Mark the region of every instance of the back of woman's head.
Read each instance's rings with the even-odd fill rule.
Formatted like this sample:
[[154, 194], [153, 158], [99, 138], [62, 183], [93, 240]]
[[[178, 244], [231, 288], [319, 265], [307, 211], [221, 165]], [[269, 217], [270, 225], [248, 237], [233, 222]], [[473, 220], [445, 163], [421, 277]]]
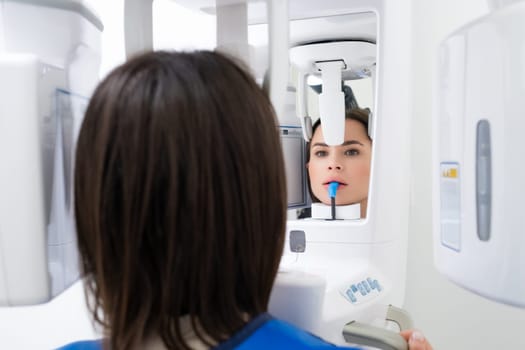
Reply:
[[75, 207], [79, 246], [84, 274], [93, 313], [110, 334], [112, 348], [128, 348], [152, 334], [158, 334], [169, 347], [185, 347], [178, 323], [180, 316], [190, 315], [199, 334], [214, 342], [225, 339], [252, 317], [266, 310], [272, 285], [282, 252], [286, 214], [284, 168], [274, 114], [268, 98], [249, 75], [229, 58], [214, 52], [179, 53], [155, 52], [136, 57], [113, 71], [97, 88], [88, 107], [77, 145], [75, 177]]

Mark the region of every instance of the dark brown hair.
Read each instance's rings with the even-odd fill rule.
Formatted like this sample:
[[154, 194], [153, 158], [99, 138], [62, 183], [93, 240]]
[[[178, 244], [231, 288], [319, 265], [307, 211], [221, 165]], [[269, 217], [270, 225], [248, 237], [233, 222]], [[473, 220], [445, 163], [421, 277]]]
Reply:
[[283, 247], [286, 218], [286, 195], [284, 167], [274, 113], [268, 98], [245, 70], [231, 59], [219, 53], [202, 51], [191, 53], [153, 52], [134, 58], [116, 69], [98, 86], [89, 104], [78, 140], [75, 173], [75, 208], [79, 247], [88, 300], [95, 319], [106, 328], [111, 349], [126, 349], [136, 346], [150, 335], [158, 334], [168, 348], [188, 348], [180, 329], [179, 318], [189, 314], [194, 329], [201, 340], [211, 345], [226, 339], [252, 318], [266, 310]]

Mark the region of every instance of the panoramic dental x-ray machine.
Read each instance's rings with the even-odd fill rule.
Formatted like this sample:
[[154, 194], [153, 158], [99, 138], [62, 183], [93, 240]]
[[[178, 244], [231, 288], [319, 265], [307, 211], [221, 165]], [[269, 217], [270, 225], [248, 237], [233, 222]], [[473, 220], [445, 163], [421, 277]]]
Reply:
[[[406, 18], [410, 11], [410, 1], [364, 0], [345, 1], [283, 0], [253, 1], [176, 1], [183, 5], [217, 15], [217, 48], [235, 54], [249, 64], [258, 80], [266, 85], [278, 116], [285, 155], [290, 209], [309, 205], [304, 159], [305, 141], [310, 139], [314, 105], [318, 108], [327, 143], [335, 146], [344, 140], [344, 97], [340, 83], [361, 79], [372, 79], [372, 122], [369, 132], [373, 140], [373, 157], [366, 219], [337, 208], [334, 221], [317, 218], [299, 220], [292, 215], [288, 223], [281, 267], [272, 293], [270, 312], [337, 344], [359, 343], [386, 349], [406, 349], [406, 342], [393, 331], [376, 335], [365, 326], [370, 324], [385, 328], [386, 319], [394, 319], [404, 329], [411, 324], [389, 305], [402, 306], [404, 296], [408, 219], [410, 119], [410, 21]], [[1, 0], [0, 68], [1, 79], [0, 157], [10, 170], [0, 172], [0, 305], [30, 305], [48, 301], [78, 279], [78, 264], [72, 212], [72, 169], [75, 140], [87, 100], [97, 82], [102, 24], [94, 14], [79, 1]], [[124, 5], [126, 54], [152, 49], [152, 1], [126, 0]], [[307, 86], [309, 75], [322, 80], [323, 92], [318, 96]], [[250, 37], [262, 28], [270, 38], [264, 43], [250, 44]], [[57, 24], [55, 33], [42, 24], [50, 21]], [[15, 21], [24, 16], [28, 21]]]
[[[302, 221], [290, 214], [281, 266], [272, 295], [269, 311], [336, 344], [356, 343], [388, 349], [406, 349], [406, 343], [393, 332], [377, 335], [364, 325], [384, 326], [385, 319], [395, 319], [403, 329], [410, 325], [388, 305], [403, 305], [408, 224], [410, 105], [410, 1], [364, 0], [266, 0], [197, 1], [175, 0], [185, 6], [217, 15], [217, 46], [247, 61], [259, 82], [265, 81], [278, 116], [286, 161], [289, 207], [293, 209], [309, 205], [304, 153], [314, 119], [320, 117], [328, 145], [341, 144], [344, 127], [344, 105], [340, 82], [371, 78], [373, 87], [372, 122], [368, 132], [374, 141], [367, 218], [337, 209], [334, 220], [324, 220], [321, 214]], [[51, 300], [78, 279], [78, 261], [72, 212], [72, 168], [76, 137], [88, 98], [97, 82], [102, 24], [96, 15], [79, 0], [0, 0], [0, 158], [4, 166], [0, 174], [0, 306], [36, 305]], [[454, 282], [478, 294], [514, 306], [525, 307], [525, 280], [520, 268], [525, 265], [522, 202], [525, 195], [522, 136], [525, 125], [525, 64], [524, 1], [494, 0], [494, 12], [452, 33], [441, 45], [434, 120], [434, 254], [437, 267]], [[153, 49], [151, 0], [125, 0], [126, 53]], [[312, 75], [322, 81], [323, 93], [318, 97], [307, 84]], [[254, 44], [250, 41], [261, 28], [269, 33], [267, 42]]]

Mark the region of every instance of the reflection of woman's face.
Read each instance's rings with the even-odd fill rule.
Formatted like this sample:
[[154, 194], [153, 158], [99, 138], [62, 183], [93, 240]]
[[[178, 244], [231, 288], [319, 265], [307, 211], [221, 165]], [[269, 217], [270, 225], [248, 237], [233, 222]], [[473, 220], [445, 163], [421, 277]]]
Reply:
[[345, 133], [344, 144], [337, 146], [329, 146], [325, 144], [321, 126], [317, 128], [310, 143], [310, 160], [307, 165], [309, 173], [312, 192], [323, 203], [330, 204], [330, 199], [328, 193], [328, 183], [335, 181], [340, 183], [336, 196], [336, 205], [343, 205], [361, 203], [361, 217], [366, 217], [366, 210], [370, 172], [371, 150], [371, 141], [368, 136], [364, 125], [358, 121], [350, 119], [345, 119]]

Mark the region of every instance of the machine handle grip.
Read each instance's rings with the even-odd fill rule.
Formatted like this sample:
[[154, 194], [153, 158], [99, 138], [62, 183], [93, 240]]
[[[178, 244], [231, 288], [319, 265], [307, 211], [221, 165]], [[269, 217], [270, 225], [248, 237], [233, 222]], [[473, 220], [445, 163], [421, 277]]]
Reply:
[[408, 350], [408, 345], [405, 339], [399, 334], [392, 331], [362, 323], [355, 321], [353, 321], [344, 326], [343, 331], [343, 336], [346, 342], [361, 345], [369, 346], [384, 350]]
[[390, 304], [387, 311], [386, 320], [391, 321], [398, 325], [400, 331], [401, 331], [413, 328], [413, 321], [411, 317], [407, 311], [403, 309], [396, 307]]

